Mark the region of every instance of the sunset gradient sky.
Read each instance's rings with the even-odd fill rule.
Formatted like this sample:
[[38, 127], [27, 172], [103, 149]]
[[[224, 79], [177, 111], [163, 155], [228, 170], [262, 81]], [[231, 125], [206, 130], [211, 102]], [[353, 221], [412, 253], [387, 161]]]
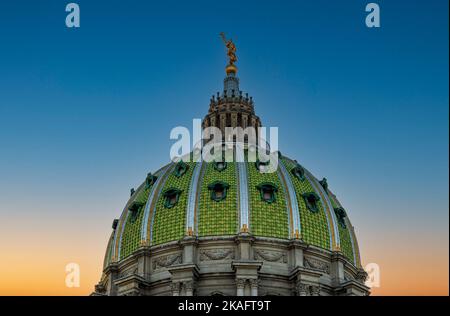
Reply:
[[[69, 1], [0, 1], [0, 295], [88, 295], [101, 276], [102, 262], [113, 219], [118, 218], [132, 187], [138, 187], [149, 171], [154, 171], [169, 161], [170, 131], [175, 126], [192, 126], [192, 118], [202, 118], [206, 113], [210, 96], [222, 88], [226, 53], [218, 35], [222, 30], [236, 41], [241, 88], [254, 96], [257, 112], [265, 126], [279, 126], [280, 150], [287, 156], [296, 158], [317, 177], [327, 177], [330, 187], [345, 207], [356, 230], [364, 264], [375, 262], [381, 267], [381, 287], [372, 290], [374, 295], [449, 295], [449, 214], [448, 0], [375, 1], [381, 6], [381, 29], [368, 29], [365, 25], [365, 6], [369, 1], [354, 0], [336, 1], [249, 1], [117, 1], [75, 1], [81, 6], [81, 29], [65, 28], [65, 6]], [[81, 268], [81, 288], [65, 287], [65, 264], [77, 262]]]

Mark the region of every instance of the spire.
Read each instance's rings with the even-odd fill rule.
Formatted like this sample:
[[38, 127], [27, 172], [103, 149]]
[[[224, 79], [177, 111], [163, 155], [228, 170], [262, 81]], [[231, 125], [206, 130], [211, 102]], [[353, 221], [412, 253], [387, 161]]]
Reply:
[[227, 49], [228, 63], [225, 68], [226, 74], [224, 81], [223, 93], [218, 93], [211, 98], [210, 103], [209, 110], [203, 121], [203, 128], [213, 126], [220, 128], [223, 133], [226, 127], [239, 127], [246, 128], [251, 126], [255, 128], [261, 126], [260, 118], [254, 113], [254, 105], [252, 97], [240, 90], [237, 74], [238, 69], [235, 64], [237, 62], [236, 51], [236, 47], [230, 38], [227, 40], [224, 33], [220, 33], [222, 39]]

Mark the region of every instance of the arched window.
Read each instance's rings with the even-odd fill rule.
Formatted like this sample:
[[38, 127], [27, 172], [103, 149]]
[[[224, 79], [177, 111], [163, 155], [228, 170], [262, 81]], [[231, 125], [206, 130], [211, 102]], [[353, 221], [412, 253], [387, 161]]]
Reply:
[[316, 214], [319, 210], [317, 203], [320, 199], [318, 195], [316, 193], [312, 192], [308, 193], [306, 193], [302, 194], [302, 196], [308, 209], [312, 212]]
[[178, 189], [174, 188], [169, 188], [171, 189], [167, 189], [163, 194], [164, 200], [164, 207], [167, 208], [171, 208], [175, 206], [178, 202], [180, 195], [182, 191]]
[[216, 181], [207, 186], [211, 193], [211, 199], [217, 202], [219, 202], [225, 199], [226, 197], [229, 186], [227, 183], [220, 181]]
[[259, 191], [260, 192], [261, 200], [262, 200], [268, 203], [272, 203], [276, 202], [276, 193], [278, 189], [273, 183], [267, 182], [266, 183], [262, 183], [256, 187]]

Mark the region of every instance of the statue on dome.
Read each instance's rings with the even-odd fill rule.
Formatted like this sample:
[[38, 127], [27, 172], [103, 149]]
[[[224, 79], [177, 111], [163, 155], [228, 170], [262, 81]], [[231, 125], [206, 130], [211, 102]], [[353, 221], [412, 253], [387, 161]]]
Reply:
[[234, 43], [233, 43], [231, 39], [227, 40], [224, 33], [222, 32], [221, 31], [220, 35], [224, 43], [227, 48], [227, 55], [229, 59], [229, 65], [232, 66], [233, 66], [236, 61], [237, 63], [237, 57], [235, 53], [236, 53], [236, 47]]

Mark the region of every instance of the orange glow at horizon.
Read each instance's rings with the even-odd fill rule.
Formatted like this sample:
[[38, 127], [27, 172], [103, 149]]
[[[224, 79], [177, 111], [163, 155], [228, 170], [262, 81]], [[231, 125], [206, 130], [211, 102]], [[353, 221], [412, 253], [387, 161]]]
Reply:
[[[100, 280], [103, 260], [110, 229], [104, 225], [105, 219], [98, 219], [98, 223], [94, 222], [88, 224], [80, 220], [74, 220], [69, 223], [64, 223], [57, 220], [45, 228], [45, 232], [35, 232], [31, 226], [24, 229], [28, 234], [14, 230], [15, 225], [9, 225], [0, 232], [2, 254], [0, 262], [0, 295], [88, 295], [93, 292], [95, 284]], [[372, 289], [372, 295], [449, 295], [448, 270], [449, 266], [448, 255], [448, 243], [435, 245], [431, 242], [424, 240], [407, 248], [400, 239], [397, 244], [385, 244], [370, 245], [360, 244], [363, 256], [363, 263], [376, 262], [381, 267], [381, 287]], [[66, 276], [65, 265], [71, 262], [80, 264], [80, 288], [69, 288], [64, 285]], [[100, 231], [99, 226], [105, 228]]]

